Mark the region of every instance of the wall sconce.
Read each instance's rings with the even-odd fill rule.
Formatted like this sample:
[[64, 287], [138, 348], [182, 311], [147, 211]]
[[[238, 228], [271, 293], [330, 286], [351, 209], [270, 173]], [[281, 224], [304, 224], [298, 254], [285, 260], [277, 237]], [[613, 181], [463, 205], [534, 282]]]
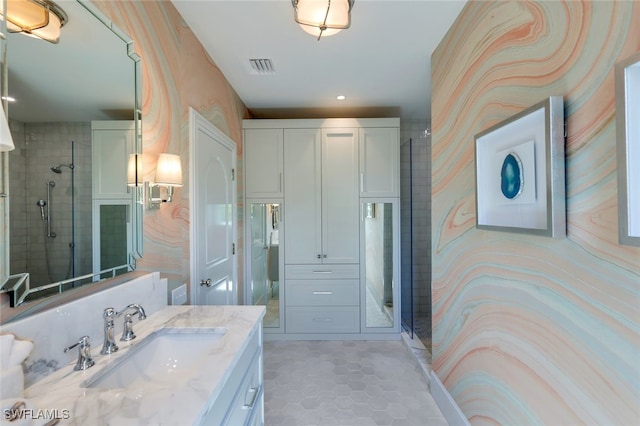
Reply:
[[323, 36], [330, 36], [350, 27], [351, 18], [350, 13], [355, 0], [292, 0], [292, 4], [294, 9], [294, 19], [306, 33], [316, 36], [318, 41]]
[[[158, 209], [163, 202], [172, 202], [174, 187], [182, 187], [182, 175], [181, 160], [179, 155], [163, 153], [159, 155], [157, 164], [155, 182], [145, 182], [145, 204], [147, 209]], [[162, 199], [161, 192], [161, 188], [166, 188], [166, 197]]]
[[7, 31], [14, 33], [21, 33], [43, 39], [52, 43], [58, 43], [62, 27], [66, 24], [68, 18], [64, 10], [52, 1], [48, 0], [9, 0], [6, 5], [7, 21]]
[[2, 115], [0, 118], [0, 152], [4, 152], [13, 150], [15, 148], [11, 133], [8, 125], [8, 121], [6, 116], [4, 113], [4, 107], [0, 101], [0, 111]]

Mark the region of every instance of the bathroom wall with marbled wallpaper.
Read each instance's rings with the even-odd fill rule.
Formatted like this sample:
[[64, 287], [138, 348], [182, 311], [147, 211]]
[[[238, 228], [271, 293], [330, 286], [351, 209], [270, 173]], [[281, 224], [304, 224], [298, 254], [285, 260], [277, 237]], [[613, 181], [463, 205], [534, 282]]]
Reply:
[[[144, 256], [138, 263], [138, 269], [146, 271], [160, 271], [169, 281], [169, 290], [184, 282], [189, 282], [190, 277], [189, 200], [189, 106], [193, 108], [236, 142], [238, 155], [238, 200], [242, 201], [242, 118], [249, 118], [247, 109], [175, 8], [170, 1], [106, 1], [92, 1], [111, 20], [134, 40], [134, 50], [142, 57], [142, 127], [144, 174], [145, 180], [153, 180], [158, 153], [166, 152], [181, 155], [184, 187], [177, 189], [173, 203], [164, 205], [158, 210], [146, 211], [144, 215]], [[243, 210], [240, 202], [238, 209], [238, 236], [242, 235], [241, 216]], [[242, 265], [242, 238], [238, 237], [240, 252], [238, 264]], [[241, 282], [242, 274], [241, 267], [238, 273]]]
[[[640, 414], [640, 248], [618, 245], [614, 64], [640, 50], [640, 2], [628, 1], [503, 1], [493, 2], [470, 1], [432, 56], [432, 191], [433, 309], [433, 368], [471, 424], [587, 424], [612, 425], [637, 424]], [[567, 236], [559, 239], [475, 229], [474, 135], [551, 95], [563, 95], [568, 136], [566, 146]]]

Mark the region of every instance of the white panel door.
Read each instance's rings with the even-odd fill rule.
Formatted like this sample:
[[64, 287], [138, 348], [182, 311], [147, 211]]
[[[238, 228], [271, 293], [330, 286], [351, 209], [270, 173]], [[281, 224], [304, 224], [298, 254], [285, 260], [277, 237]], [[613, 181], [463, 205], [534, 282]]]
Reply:
[[192, 162], [190, 183], [193, 190], [191, 199], [192, 219], [191, 235], [192, 245], [192, 303], [200, 305], [214, 305], [237, 304], [235, 245], [236, 226], [235, 222], [236, 212], [234, 171], [236, 158], [236, 145], [232, 140], [192, 109], [190, 114]]
[[359, 262], [359, 213], [358, 164], [358, 128], [348, 128], [346, 129], [323, 129], [322, 134], [322, 204], [323, 248], [322, 257], [324, 263], [351, 263], [355, 264]]
[[285, 173], [284, 190], [287, 213], [284, 219], [287, 231], [285, 235], [285, 264], [316, 264], [322, 262], [321, 218], [321, 169], [320, 165], [321, 149], [321, 129], [284, 129], [284, 161]]

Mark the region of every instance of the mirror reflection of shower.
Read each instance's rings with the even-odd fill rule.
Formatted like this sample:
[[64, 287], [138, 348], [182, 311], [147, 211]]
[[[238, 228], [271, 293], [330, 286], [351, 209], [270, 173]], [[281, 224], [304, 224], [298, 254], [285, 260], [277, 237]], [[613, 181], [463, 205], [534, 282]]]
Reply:
[[[55, 265], [59, 265], [60, 247], [52, 241], [59, 235], [53, 229], [53, 217], [64, 217], [63, 210], [67, 207], [62, 198], [56, 198], [54, 192], [56, 185], [56, 181], [50, 180], [45, 183], [47, 192], [46, 199], [41, 199], [36, 201], [36, 205], [40, 208], [40, 218], [42, 222], [42, 247], [44, 254], [44, 264], [49, 282], [64, 280], [74, 277], [75, 238], [74, 225], [71, 226], [71, 235], [66, 235], [67, 226], [62, 226], [60, 232], [64, 231], [64, 244], [69, 238], [69, 258], [67, 270], [63, 275], [54, 271]], [[67, 170], [71, 171], [70, 183], [70, 187], [65, 187], [66, 183], [62, 183], [64, 192], [71, 194], [71, 222], [73, 225], [75, 218], [74, 197], [75, 187], [74, 166], [73, 162], [74, 150], [72, 141], [71, 152], [71, 163], [63, 163], [50, 167], [50, 171], [56, 174], [60, 175]], [[60, 182], [67, 182], [69, 178], [61, 178]], [[57, 211], [61, 214], [56, 215]]]

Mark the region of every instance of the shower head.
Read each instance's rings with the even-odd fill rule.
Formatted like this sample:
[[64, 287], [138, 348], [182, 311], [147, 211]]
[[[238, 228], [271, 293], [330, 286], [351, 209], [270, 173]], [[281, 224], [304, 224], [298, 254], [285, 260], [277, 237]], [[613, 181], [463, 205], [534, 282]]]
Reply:
[[51, 171], [57, 174], [61, 174], [62, 172], [62, 167], [66, 167], [73, 171], [74, 167], [74, 164], [59, 164], [61, 165], [51, 167]]

